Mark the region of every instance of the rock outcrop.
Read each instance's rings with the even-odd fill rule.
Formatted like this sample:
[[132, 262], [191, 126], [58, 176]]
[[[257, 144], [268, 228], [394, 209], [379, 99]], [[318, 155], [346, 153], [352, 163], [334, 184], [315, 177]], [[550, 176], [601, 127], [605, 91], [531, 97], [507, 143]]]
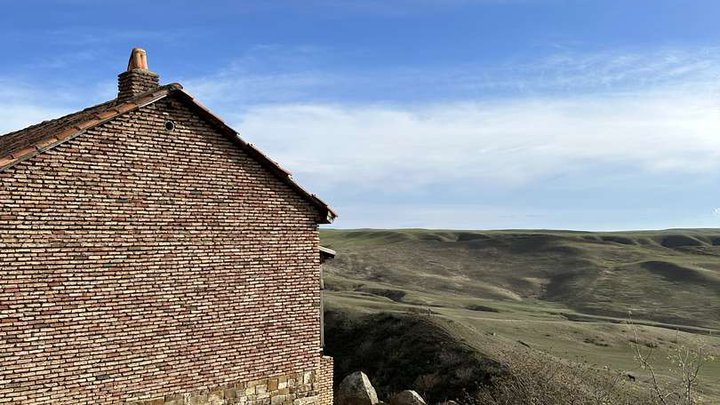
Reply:
[[405, 390], [393, 396], [390, 401], [390, 405], [426, 405], [426, 404], [422, 397], [416, 392], [412, 390]]
[[369, 379], [365, 373], [358, 371], [346, 376], [340, 384], [337, 392], [336, 401], [336, 405], [376, 405], [379, 403], [377, 394]]

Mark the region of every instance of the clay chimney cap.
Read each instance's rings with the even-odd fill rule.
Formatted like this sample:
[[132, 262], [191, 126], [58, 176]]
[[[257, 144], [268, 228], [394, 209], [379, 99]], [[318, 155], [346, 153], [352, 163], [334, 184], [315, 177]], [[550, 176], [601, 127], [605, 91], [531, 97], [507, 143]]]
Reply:
[[133, 48], [130, 57], [128, 65], [127, 71], [138, 70], [148, 70], [147, 58], [146, 51], [141, 48]]

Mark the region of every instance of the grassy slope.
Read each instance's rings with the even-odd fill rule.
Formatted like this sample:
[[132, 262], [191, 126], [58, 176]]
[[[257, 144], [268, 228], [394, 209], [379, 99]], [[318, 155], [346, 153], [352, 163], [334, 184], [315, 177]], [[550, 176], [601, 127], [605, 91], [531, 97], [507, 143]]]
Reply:
[[[666, 355], [677, 348], [677, 342], [697, 342], [720, 355], [720, 340], [706, 332], [720, 328], [720, 230], [684, 230], [608, 233], [537, 231], [437, 231], [415, 230], [389, 231], [364, 230], [348, 231], [327, 230], [321, 233], [322, 243], [338, 251], [338, 257], [324, 266], [329, 309], [350, 312], [407, 312], [424, 313], [456, 337], [489, 357], [522, 343], [573, 361], [583, 361], [643, 375], [634, 362], [629, 341], [632, 337], [628, 327], [620, 323], [631, 309], [633, 320], [644, 325], [640, 328], [641, 338], [658, 346], [659, 365], [666, 366]], [[716, 362], [706, 368], [706, 388], [709, 394], [720, 396], [720, 365]], [[676, 332], [674, 328], [696, 333]]]

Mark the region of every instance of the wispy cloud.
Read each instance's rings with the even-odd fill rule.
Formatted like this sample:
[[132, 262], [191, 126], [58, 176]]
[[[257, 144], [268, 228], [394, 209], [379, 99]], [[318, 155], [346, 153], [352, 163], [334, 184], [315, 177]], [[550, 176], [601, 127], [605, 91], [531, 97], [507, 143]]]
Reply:
[[69, 111], [65, 109], [18, 104], [10, 104], [0, 103], [0, 135], [19, 129], [26, 127], [30, 125], [67, 114]]
[[0, 77], [0, 135], [45, 120], [60, 116], [70, 111], [67, 98], [61, 94], [56, 94], [40, 87], [11, 77]]
[[334, 92], [333, 89], [341, 85], [343, 75], [338, 72], [323, 71], [317, 67], [318, 61], [327, 59], [332, 51], [324, 48], [312, 46], [281, 46], [273, 44], [259, 44], [249, 49], [227, 66], [207, 76], [183, 78], [183, 84], [198, 97], [220, 105], [232, 105], [236, 108], [243, 108], [248, 105], [263, 103], [308, 99], [310, 94], [326, 94]]
[[597, 90], [629, 91], [669, 85], [694, 86], [701, 82], [716, 81], [720, 78], [720, 47], [694, 47], [690, 48], [662, 48], [650, 51], [641, 51], [632, 49], [603, 51], [584, 53], [570, 50], [559, 52], [538, 60], [528, 61], [516, 61], [496, 67], [492, 72], [496, 85], [507, 87], [514, 85], [537, 90], [568, 90], [576, 93]]
[[384, 67], [336, 67], [330, 70], [324, 68], [326, 61], [345, 57], [344, 51], [324, 48], [263, 46], [254, 48], [230, 65], [211, 75], [183, 80], [189, 90], [219, 107], [231, 104], [236, 111], [252, 105], [275, 103], [320, 103], [370, 104], [379, 102], [401, 105], [459, 101], [482, 101], [503, 98], [519, 98], [555, 96], [570, 96], [605, 93], [609, 94], [632, 93], [656, 89], [685, 87], [703, 93], [720, 91], [720, 47], [665, 48], [642, 52], [629, 49], [589, 53], [563, 50], [542, 58], [506, 60], [502, 63], [467, 62], [463, 65], [423, 67], [402, 66]]
[[478, 186], [485, 184], [517, 186], [560, 173], [578, 170], [587, 165], [623, 165], [639, 171], [658, 172], [707, 173], [720, 168], [720, 98], [687, 93], [684, 89], [676, 91], [656, 91], [640, 94], [593, 97], [541, 98], [478, 103], [464, 102], [409, 108], [375, 106], [289, 105], [250, 108], [238, 121], [238, 126], [249, 139], [260, 145], [303, 177], [315, 182], [369, 190], [399, 191], [425, 187], [434, 184], [465, 182]]

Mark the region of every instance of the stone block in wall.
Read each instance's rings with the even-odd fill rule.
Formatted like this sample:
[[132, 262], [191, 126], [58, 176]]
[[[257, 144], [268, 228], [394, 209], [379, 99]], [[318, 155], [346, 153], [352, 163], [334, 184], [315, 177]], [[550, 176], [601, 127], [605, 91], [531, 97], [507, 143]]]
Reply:
[[223, 405], [225, 404], [224, 397], [224, 389], [219, 388], [212, 391], [208, 394], [208, 405]]
[[270, 378], [267, 383], [267, 387], [268, 391], [272, 392], [278, 390], [279, 383], [279, 379], [277, 378]]
[[208, 405], [209, 403], [208, 398], [208, 394], [206, 391], [202, 392], [195, 393], [187, 397], [186, 402], [187, 405]]
[[[267, 379], [255, 380], [245, 383], [237, 383], [215, 388], [211, 390], [202, 390], [190, 393], [166, 395], [164, 398], [132, 402], [131, 405], [296, 405], [305, 405], [309, 404], [318, 405], [329, 405], [327, 397], [321, 400], [321, 392], [322, 384], [317, 380], [323, 376], [323, 370], [315, 370], [306, 372], [295, 373], [284, 376], [275, 376]], [[330, 379], [324, 378], [332, 386], [331, 374]], [[292, 380], [292, 388], [286, 385]], [[332, 401], [332, 392], [328, 400]]]
[[172, 394], [174, 395], [169, 395], [164, 398], [164, 401], [163, 405], [185, 405], [186, 403], [185, 399], [185, 395], [181, 394]]

